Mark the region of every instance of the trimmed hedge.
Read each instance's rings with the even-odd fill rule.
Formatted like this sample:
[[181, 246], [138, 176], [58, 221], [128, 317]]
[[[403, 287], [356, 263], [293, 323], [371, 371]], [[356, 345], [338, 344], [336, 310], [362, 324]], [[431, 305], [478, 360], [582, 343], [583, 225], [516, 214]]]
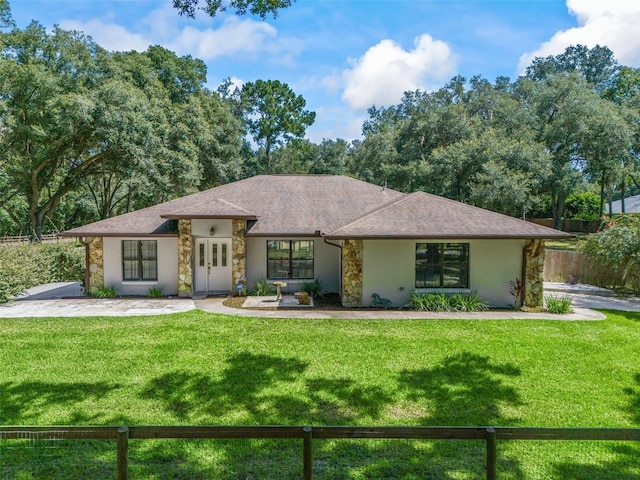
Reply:
[[0, 303], [5, 303], [28, 288], [45, 283], [64, 281], [83, 281], [84, 277], [85, 250], [76, 243], [53, 243], [10, 245], [0, 246]]

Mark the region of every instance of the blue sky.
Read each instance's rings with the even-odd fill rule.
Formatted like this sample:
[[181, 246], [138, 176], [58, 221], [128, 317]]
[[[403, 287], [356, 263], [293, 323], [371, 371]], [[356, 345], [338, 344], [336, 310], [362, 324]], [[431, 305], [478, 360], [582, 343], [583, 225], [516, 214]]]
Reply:
[[569, 44], [608, 45], [623, 65], [640, 67], [640, 0], [450, 0], [299, 0], [275, 18], [237, 17], [230, 12], [211, 18], [201, 12], [195, 20], [180, 17], [169, 0], [9, 0], [14, 19], [22, 29], [33, 19], [48, 27], [57, 24], [66, 29], [80, 30], [90, 35], [103, 47], [113, 51], [145, 50], [148, 45], [159, 44], [181, 55], [188, 55], [204, 60], [208, 67], [208, 86], [213, 89], [228, 76], [237, 84], [258, 79], [276, 79], [286, 83], [307, 100], [307, 108], [316, 112], [316, 121], [306, 136], [317, 143], [324, 138], [358, 138], [369, 106], [388, 106], [400, 102], [404, 90], [436, 90], [457, 74], [467, 76], [480, 75], [492, 81], [501, 74], [515, 79], [533, 57], [561, 53]]

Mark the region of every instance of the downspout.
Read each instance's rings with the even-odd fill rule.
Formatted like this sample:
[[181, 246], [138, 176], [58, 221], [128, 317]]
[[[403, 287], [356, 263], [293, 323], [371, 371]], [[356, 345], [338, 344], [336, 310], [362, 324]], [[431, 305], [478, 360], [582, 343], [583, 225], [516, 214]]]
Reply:
[[340, 249], [340, 258], [339, 285], [340, 297], [342, 297], [343, 287], [342, 283], [343, 281], [343, 260], [342, 249], [343, 249], [342, 245], [335, 244], [330, 242], [324, 237], [323, 236], [323, 240], [325, 244], [330, 245], [336, 247]]
[[78, 237], [78, 241], [85, 247], [85, 271], [84, 288], [85, 292], [89, 297], [91, 292], [90, 285], [90, 278], [89, 263], [90, 263], [89, 244], [92, 242], [85, 242], [82, 237]]

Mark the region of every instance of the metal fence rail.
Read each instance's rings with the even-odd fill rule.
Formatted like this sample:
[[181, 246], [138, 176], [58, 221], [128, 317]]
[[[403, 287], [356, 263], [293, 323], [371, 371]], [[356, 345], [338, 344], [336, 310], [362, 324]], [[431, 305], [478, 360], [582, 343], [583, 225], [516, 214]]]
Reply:
[[301, 439], [302, 443], [303, 478], [311, 480], [313, 476], [313, 456], [312, 445], [314, 440], [333, 439], [404, 439], [427, 440], [473, 440], [485, 442], [486, 456], [486, 479], [495, 480], [497, 475], [497, 453], [500, 442], [518, 440], [556, 441], [560, 440], [577, 441], [640, 441], [640, 429], [588, 428], [536, 428], [504, 427], [390, 427], [311, 426], [132, 426], [110, 427], [60, 426], [0, 426], [0, 440], [20, 440], [37, 433], [54, 432], [57, 439], [76, 440], [103, 440], [116, 442], [117, 480], [126, 480], [128, 476], [128, 456], [129, 440], [170, 439]]

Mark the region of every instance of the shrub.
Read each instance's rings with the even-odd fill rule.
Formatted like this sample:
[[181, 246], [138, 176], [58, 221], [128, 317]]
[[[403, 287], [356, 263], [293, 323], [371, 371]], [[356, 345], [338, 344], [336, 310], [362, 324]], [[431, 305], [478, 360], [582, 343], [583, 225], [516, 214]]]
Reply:
[[635, 287], [634, 282], [640, 275], [640, 228], [640, 215], [634, 214], [622, 214], [605, 224], [604, 228], [598, 233], [589, 235], [580, 245], [582, 251], [599, 264], [611, 269], [619, 275], [622, 287], [629, 281]]
[[149, 288], [148, 296], [151, 298], [157, 298], [161, 297], [163, 293], [162, 288], [156, 287], [157, 286], [153, 286]]
[[313, 298], [321, 298], [324, 294], [324, 289], [322, 285], [322, 281], [319, 279], [315, 279], [312, 281], [307, 281], [303, 282], [302, 287], [302, 291], [309, 294]]
[[254, 291], [250, 292], [250, 295], [259, 296], [266, 296], [273, 295], [275, 292], [272, 285], [270, 281], [263, 277], [263, 278], [256, 280], [256, 286]]
[[409, 301], [409, 303], [412, 309], [422, 311], [443, 312], [452, 311], [469, 312], [484, 311], [488, 310], [489, 306], [481, 300], [479, 296], [474, 292], [467, 295], [457, 294], [453, 294], [449, 297], [443, 292], [435, 294], [434, 293], [414, 292]]
[[549, 313], [560, 314], [568, 314], [573, 312], [571, 305], [571, 299], [566, 296], [562, 296], [550, 295], [545, 297], [546, 303], [546, 308]]
[[8, 301], [14, 296], [33, 286], [52, 282], [65, 281], [82, 281], [84, 277], [84, 250], [75, 243], [62, 242], [64, 243], [49, 243], [0, 246], [0, 304]]
[[94, 296], [98, 298], [113, 298], [117, 297], [117, 292], [115, 288], [114, 287], [106, 286], [102, 286], [98, 288], [97, 288], [95, 293]]

